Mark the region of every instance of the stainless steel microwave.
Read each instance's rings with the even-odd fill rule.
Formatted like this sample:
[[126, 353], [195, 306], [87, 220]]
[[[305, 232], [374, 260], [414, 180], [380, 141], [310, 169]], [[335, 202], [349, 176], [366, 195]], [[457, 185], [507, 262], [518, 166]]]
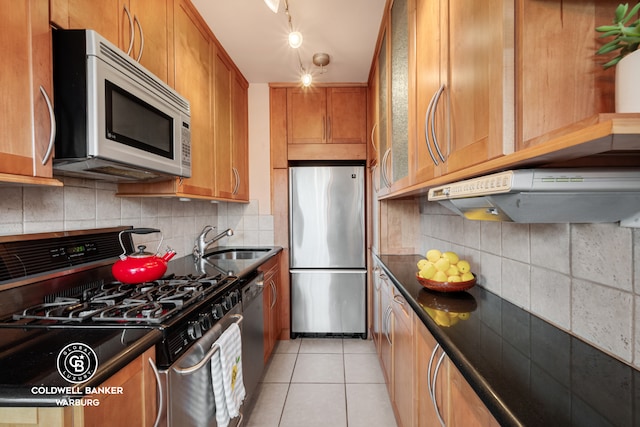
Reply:
[[120, 182], [164, 180], [173, 177], [191, 177], [191, 149], [190, 106], [188, 101], [117, 47], [92, 30], [53, 30], [53, 43], [54, 109], [57, 127], [55, 145], [54, 170], [59, 174]]

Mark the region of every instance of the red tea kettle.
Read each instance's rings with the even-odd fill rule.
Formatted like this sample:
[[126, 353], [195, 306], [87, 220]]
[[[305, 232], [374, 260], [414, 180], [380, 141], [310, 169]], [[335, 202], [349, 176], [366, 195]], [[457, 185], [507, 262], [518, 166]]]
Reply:
[[[134, 284], [152, 281], [159, 279], [163, 276], [167, 269], [167, 264], [169, 260], [175, 256], [176, 252], [169, 247], [166, 253], [161, 257], [151, 253], [145, 252], [146, 246], [142, 245], [138, 246], [138, 251], [130, 255], [126, 255], [126, 249], [122, 241], [122, 235], [126, 233], [131, 234], [143, 234], [158, 233], [162, 234], [160, 230], [151, 228], [136, 228], [132, 229], [124, 230], [119, 233], [120, 243], [123, 249], [120, 259], [113, 264], [112, 269], [112, 273], [115, 279], [126, 284]], [[163, 237], [161, 238], [156, 254], [162, 243]]]

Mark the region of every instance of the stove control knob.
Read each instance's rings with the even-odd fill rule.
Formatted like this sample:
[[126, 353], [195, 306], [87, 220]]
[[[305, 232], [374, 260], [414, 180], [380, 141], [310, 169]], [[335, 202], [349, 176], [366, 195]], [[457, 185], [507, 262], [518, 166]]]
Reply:
[[214, 320], [218, 320], [222, 318], [224, 315], [223, 308], [221, 304], [216, 304], [213, 306], [212, 313]]
[[231, 297], [232, 305], [235, 305], [239, 303], [240, 297], [239, 292], [240, 291], [236, 290], [232, 292], [231, 293]]
[[193, 340], [199, 339], [202, 335], [202, 331], [200, 323], [197, 321], [190, 321], [187, 327], [187, 334], [190, 339]]
[[207, 313], [201, 313], [199, 317], [199, 322], [202, 332], [206, 331], [210, 329], [212, 325], [211, 314]]
[[224, 299], [221, 304], [225, 312], [229, 311], [231, 309], [232, 305], [230, 296], [227, 295]]

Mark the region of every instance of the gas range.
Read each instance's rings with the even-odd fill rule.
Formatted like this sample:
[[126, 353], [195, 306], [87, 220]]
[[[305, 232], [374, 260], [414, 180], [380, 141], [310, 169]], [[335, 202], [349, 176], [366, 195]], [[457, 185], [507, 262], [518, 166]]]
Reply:
[[[169, 273], [156, 281], [134, 284], [125, 284], [115, 281], [110, 268], [122, 251], [118, 238], [119, 232], [129, 227], [6, 237], [0, 237], [0, 328], [22, 329], [26, 331], [41, 329], [155, 329], [162, 332], [162, 341], [156, 345], [156, 362], [159, 368], [168, 366], [187, 350], [189, 346], [228, 312], [241, 303], [241, 295], [237, 285], [241, 281], [236, 277], [223, 274], [213, 268], [206, 268], [187, 259], [171, 261]], [[133, 242], [129, 234], [123, 243], [128, 254], [133, 252]]]

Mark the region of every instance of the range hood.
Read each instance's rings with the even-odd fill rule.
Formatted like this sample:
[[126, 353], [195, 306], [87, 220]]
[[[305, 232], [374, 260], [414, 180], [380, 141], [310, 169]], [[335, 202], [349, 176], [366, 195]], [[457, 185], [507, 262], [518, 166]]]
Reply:
[[436, 187], [429, 189], [428, 200], [436, 201], [458, 214], [472, 220], [503, 221], [522, 223], [593, 223], [620, 222], [621, 226], [640, 227], [640, 169], [601, 168], [593, 169], [539, 169], [509, 170]]

